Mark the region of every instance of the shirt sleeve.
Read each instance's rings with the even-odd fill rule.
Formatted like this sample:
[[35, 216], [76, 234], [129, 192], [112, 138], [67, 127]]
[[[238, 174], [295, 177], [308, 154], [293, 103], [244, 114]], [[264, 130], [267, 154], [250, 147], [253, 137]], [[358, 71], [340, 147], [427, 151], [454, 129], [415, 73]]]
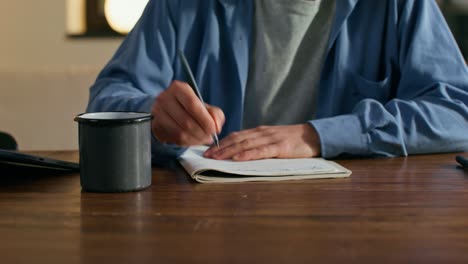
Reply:
[[468, 151], [468, 72], [466, 64], [454, 39], [435, 1], [419, 0], [399, 1], [403, 4], [400, 10], [397, 35], [399, 47], [398, 52], [399, 63], [398, 67], [399, 75], [395, 97], [386, 103], [382, 103], [373, 99], [365, 99], [359, 102], [350, 114], [310, 121], [320, 135], [322, 155], [327, 158], [343, 155], [360, 156], [396, 156], [412, 154], [463, 151]]
[[[171, 0], [151, 0], [147, 5], [140, 19], [124, 40], [110, 61], [103, 69], [90, 89], [90, 95], [87, 112], [120, 111], [150, 112], [152, 104], [157, 96], [170, 85], [174, 75], [173, 68], [173, 61], [176, 45], [176, 34], [171, 11], [171, 5], [175, 5], [177, 1]], [[175, 146], [171, 146], [160, 143], [153, 137], [152, 144], [153, 162], [157, 156], [163, 158], [178, 156], [181, 149]]]
[[168, 86], [173, 76], [171, 56], [174, 52], [175, 32], [166, 1], [161, 0], [157, 1], [150, 1], [146, 7], [141, 18], [123, 42], [107, 65], [103, 69], [90, 90], [90, 98], [87, 111], [143, 111], [148, 112], [155, 97]]

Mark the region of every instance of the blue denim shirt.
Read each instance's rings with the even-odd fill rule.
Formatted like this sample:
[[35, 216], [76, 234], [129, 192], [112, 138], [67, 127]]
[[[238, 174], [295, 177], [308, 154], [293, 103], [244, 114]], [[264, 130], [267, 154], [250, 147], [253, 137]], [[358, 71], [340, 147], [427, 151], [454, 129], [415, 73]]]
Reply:
[[[322, 156], [329, 158], [342, 155], [361, 156], [398, 156], [411, 154], [458, 151], [468, 151], [468, 72], [465, 62], [447, 25], [434, 0], [336, 0], [336, 15], [328, 43], [326, 58], [322, 70], [317, 101], [316, 119], [308, 121], [316, 128], [320, 137]], [[240, 129], [242, 124], [243, 103], [251, 50], [254, 6], [251, 0], [155, 0], [149, 2], [142, 17], [98, 77], [90, 92], [90, 99], [87, 111], [150, 111], [154, 99], [174, 80], [187, 80], [177, 58], [176, 50], [180, 47], [184, 51], [206, 102], [221, 107], [226, 114], [226, 122], [220, 137]], [[176, 157], [183, 150], [177, 146], [161, 144], [153, 139], [153, 156], [159, 160]]]

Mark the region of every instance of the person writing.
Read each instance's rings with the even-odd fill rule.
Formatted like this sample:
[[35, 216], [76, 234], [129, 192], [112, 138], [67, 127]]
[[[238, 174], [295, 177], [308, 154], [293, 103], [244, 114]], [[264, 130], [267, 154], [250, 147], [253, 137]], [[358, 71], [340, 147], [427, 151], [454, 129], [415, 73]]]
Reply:
[[[360, 156], [402, 156], [412, 154], [459, 151], [468, 151], [468, 69], [435, 0], [315, 0], [255, 0], [150, 0], [140, 20], [126, 38], [110, 61], [104, 68], [91, 88], [87, 111], [139, 111], [152, 113], [153, 154], [156, 161], [177, 157], [188, 146], [213, 143], [213, 134], [219, 134], [220, 145], [211, 147], [204, 155], [208, 158], [242, 160], [277, 158]], [[187, 82], [187, 76], [178, 58], [177, 50], [183, 50], [206, 104], [202, 103]]]

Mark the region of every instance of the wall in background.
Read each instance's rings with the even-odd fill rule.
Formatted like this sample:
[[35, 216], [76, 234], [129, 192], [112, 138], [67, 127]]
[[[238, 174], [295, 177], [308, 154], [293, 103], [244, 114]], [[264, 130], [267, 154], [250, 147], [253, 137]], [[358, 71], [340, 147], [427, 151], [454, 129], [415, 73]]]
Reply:
[[461, 51], [468, 62], [468, 0], [438, 0], [439, 3], [446, 19], [457, 41]]
[[25, 0], [21, 1], [0, 1], [0, 32], [2, 32], [2, 40], [0, 43], [0, 68], [17, 68], [21, 69], [28, 68], [51, 68], [88, 66], [101, 67], [106, 62], [113, 53], [120, 42], [122, 38], [80, 39], [67, 39], [65, 25], [66, 1], [62, 0], [50, 0], [44, 1]]
[[65, 29], [66, 0], [49, 0], [45, 1], [25, 0], [22, 1], [0, 1], [0, 31], [2, 35], [0, 43], [0, 130], [12, 133], [17, 139], [21, 150], [60, 149], [77, 149], [77, 128], [73, 121], [73, 115], [84, 111], [88, 96], [88, 90], [98, 72], [112, 55], [123, 38], [81, 39], [67, 39]]

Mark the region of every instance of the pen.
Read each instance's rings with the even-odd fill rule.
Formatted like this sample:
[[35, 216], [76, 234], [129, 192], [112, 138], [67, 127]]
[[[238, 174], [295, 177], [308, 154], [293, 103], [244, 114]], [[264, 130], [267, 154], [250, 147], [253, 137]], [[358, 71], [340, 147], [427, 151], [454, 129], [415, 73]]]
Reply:
[[[179, 49], [178, 48], [178, 52], [179, 58], [185, 71], [188, 76], [188, 82], [189, 86], [191, 86], [197, 96], [204, 106], [204, 101], [199, 90], [192, 72], [183, 52]], [[212, 137], [214, 142], [219, 149], [219, 140], [217, 135], [212, 133]]]
[[462, 156], [456, 156], [456, 160], [463, 168], [468, 169], [468, 158], [466, 158]]

